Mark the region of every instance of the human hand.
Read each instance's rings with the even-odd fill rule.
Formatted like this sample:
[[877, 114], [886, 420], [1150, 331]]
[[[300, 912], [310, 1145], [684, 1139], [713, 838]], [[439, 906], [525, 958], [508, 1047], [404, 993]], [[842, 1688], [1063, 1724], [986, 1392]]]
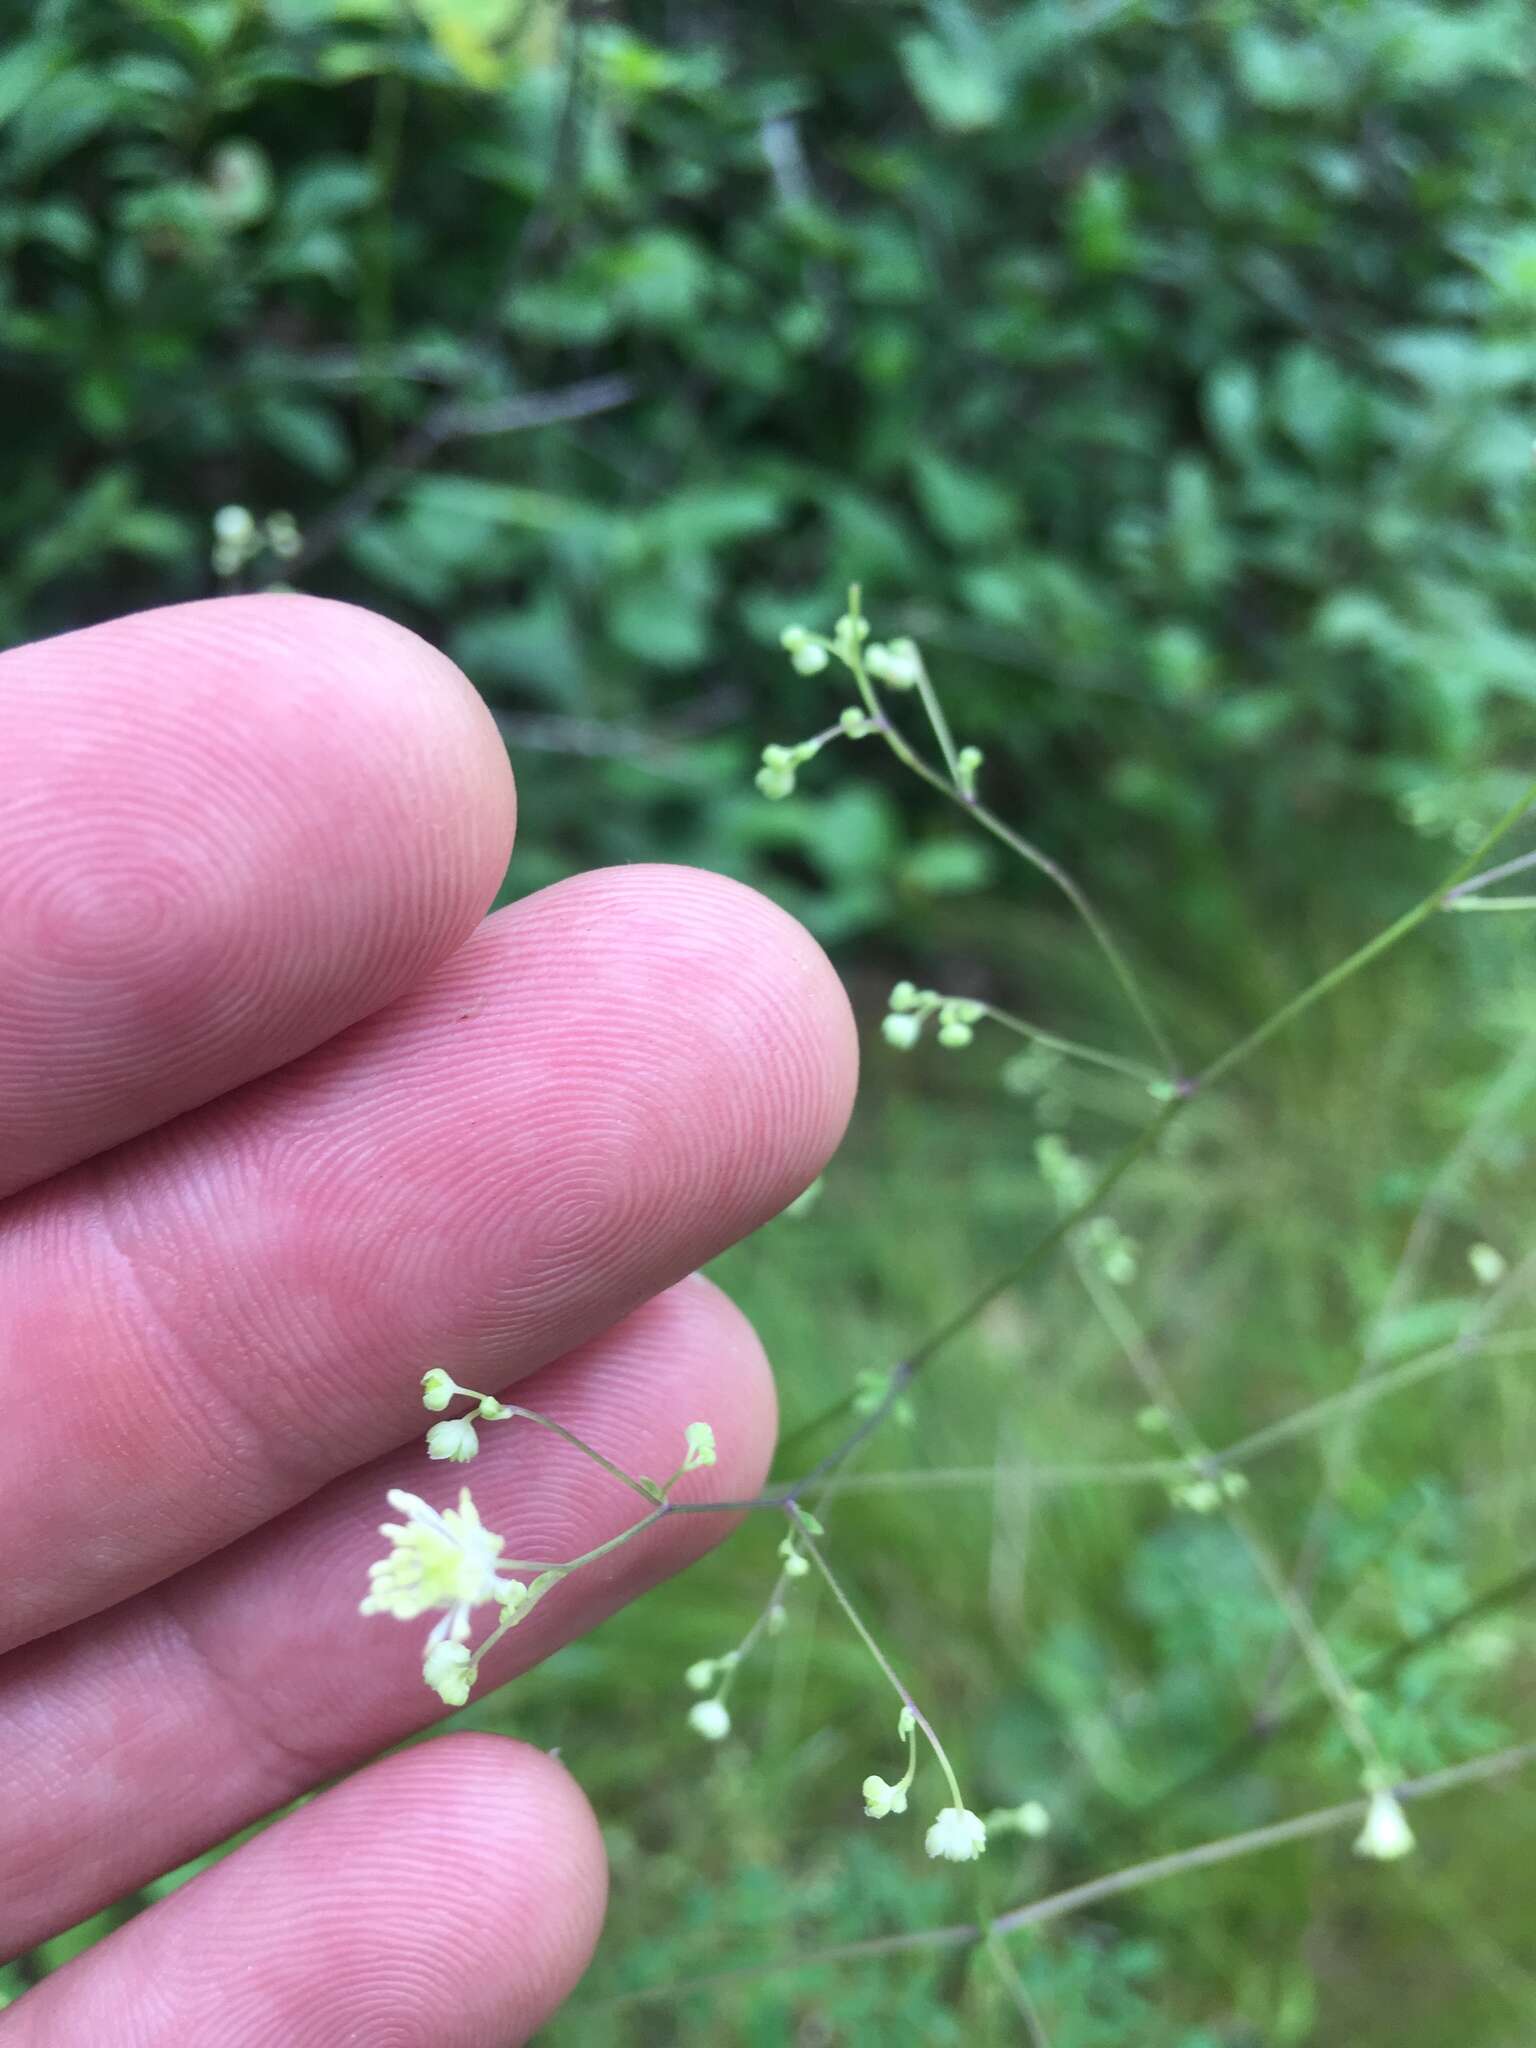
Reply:
[[[388, 1486], [450, 1500], [462, 1474], [425, 1463], [419, 1376], [432, 1365], [550, 1413], [633, 1472], [671, 1470], [688, 1421], [715, 1425], [720, 1498], [758, 1489], [774, 1435], [773, 1387], [751, 1330], [693, 1269], [780, 1209], [814, 1176], [841, 1134], [854, 1088], [855, 1048], [844, 996], [815, 944], [762, 898], [709, 874], [650, 866], [586, 874], [483, 920], [511, 845], [513, 788], [493, 722], [454, 668], [406, 632], [365, 612], [303, 597], [245, 597], [150, 612], [0, 658], [0, 1646], [0, 1955], [15, 1953], [434, 1719], [417, 1632], [358, 1615]], [[557, 1762], [517, 1743], [464, 1733], [370, 1765], [160, 1902], [0, 2014], [0, 2048], [217, 2043], [219, 2048], [504, 2047], [541, 2025], [585, 1967], [604, 1906], [603, 1854], [590, 1808]], [[558, 1442], [515, 1426], [489, 1431], [471, 1476], [484, 1520], [532, 1555], [576, 1555], [632, 1521], [630, 1496]], [[557, 1589], [492, 1656], [487, 1685], [512, 1677], [707, 1547], [721, 1519], [672, 1518]]]

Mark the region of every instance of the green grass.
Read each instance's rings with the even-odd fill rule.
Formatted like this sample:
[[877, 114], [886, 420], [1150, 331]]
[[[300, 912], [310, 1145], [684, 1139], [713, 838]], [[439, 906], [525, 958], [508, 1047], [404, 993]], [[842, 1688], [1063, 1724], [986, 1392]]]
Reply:
[[[741, 1673], [731, 1740], [709, 1752], [684, 1729], [683, 1666], [740, 1638], [772, 1584], [778, 1519], [756, 1518], [721, 1553], [476, 1716], [561, 1748], [598, 1801], [615, 1863], [614, 1906], [599, 1962], [554, 2043], [1019, 2040], [1023, 2023], [992, 1967], [976, 1953], [903, 1954], [686, 1990], [709, 1972], [995, 1912], [1121, 1865], [1353, 1796], [1360, 1773], [1240, 1544], [1223, 1521], [1176, 1510], [1159, 1483], [1052, 1479], [1050, 1467], [1149, 1459], [1164, 1449], [1135, 1426], [1143, 1398], [1065, 1258], [998, 1300], [916, 1386], [914, 1427], [885, 1430], [828, 1516], [830, 1550], [855, 1600], [935, 1721], [981, 1809], [1042, 1797], [1056, 1822], [1046, 1843], [1001, 1840], [975, 1872], [926, 1862], [920, 1817], [942, 1802], [931, 1765], [907, 1820], [864, 1821], [858, 1782], [897, 1763], [891, 1695], [810, 1580], [792, 1592], [793, 1624]], [[1514, 1263], [1532, 1220], [1524, 1165], [1536, 1116], [1536, 1058], [1523, 1058], [1519, 940], [1446, 926], [1377, 969], [1182, 1124], [1112, 1205], [1142, 1246], [1142, 1272], [1126, 1295], [1209, 1445], [1228, 1444], [1347, 1385], [1419, 1204], [1500, 1074], [1506, 1105], [1449, 1191], [1437, 1245], [1378, 1347], [1394, 1363], [1452, 1337], [1479, 1305], [1466, 1249], [1490, 1240]], [[1536, 2019], [1536, 1929], [1511, 1874], [1536, 1852], [1536, 1804], [1516, 1793], [1467, 1791], [1413, 1810], [1421, 1851], [1395, 1868], [1352, 1858], [1348, 1833], [1175, 1879], [1015, 1945], [1014, 1957], [1054, 2048], [1105, 2042], [1212, 2048], [1219, 2044], [1504, 2042]], [[1052, 1214], [1033, 1162], [1033, 1113], [992, 1086], [999, 1048], [981, 1042], [964, 1057], [875, 1055], [863, 1111], [814, 1211], [776, 1224], [718, 1263], [717, 1276], [756, 1318], [780, 1372], [788, 1428], [821, 1411], [860, 1369], [888, 1366]], [[1312, 1608], [1345, 1670], [1360, 1675], [1530, 1561], [1536, 1358], [1462, 1364], [1365, 1409], [1331, 1497]], [[1528, 1733], [1536, 1638], [1518, 1601], [1407, 1658], [1372, 1690], [1371, 1725], [1405, 1776], [1451, 1764]], [[1282, 1559], [1291, 1558], [1319, 1486], [1332, 1429], [1298, 1437], [1252, 1463], [1250, 1509]], [[1067, 1110], [1074, 1144], [1104, 1158], [1145, 1111], [1132, 1090], [1093, 1081]], [[924, 1472], [997, 1464], [1007, 1476], [923, 1485]], [[1261, 1701], [1296, 1721], [1270, 1740], [1253, 1732]], [[610, 2003], [656, 1985], [679, 1987], [655, 2002]]]

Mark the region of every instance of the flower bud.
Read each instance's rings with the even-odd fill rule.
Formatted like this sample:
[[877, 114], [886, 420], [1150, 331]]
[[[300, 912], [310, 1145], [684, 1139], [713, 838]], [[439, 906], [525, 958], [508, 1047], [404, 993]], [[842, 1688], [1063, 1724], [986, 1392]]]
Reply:
[[689, 1726], [706, 1741], [719, 1742], [730, 1732], [731, 1718], [723, 1702], [716, 1699], [706, 1699], [698, 1702], [691, 1708], [687, 1717]]

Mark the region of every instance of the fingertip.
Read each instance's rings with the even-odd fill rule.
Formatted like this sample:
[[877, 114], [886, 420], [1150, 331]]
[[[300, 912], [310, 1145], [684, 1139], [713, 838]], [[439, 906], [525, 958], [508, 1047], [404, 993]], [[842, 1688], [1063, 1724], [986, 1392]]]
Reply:
[[609, 1892], [607, 1856], [596, 1815], [573, 1775], [555, 1755], [514, 1739], [483, 1732], [449, 1733], [405, 1754], [411, 1762], [410, 1798], [417, 1801], [430, 1856], [473, 1869], [477, 1939], [520, 1960], [517, 1978], [502, 1988], [497, 2006], [497, 2023], [531, 2030], [549, 2017], [585, 1973], [601, 1931]]
[[606, 1898], [605, 1854], [590, 1806], [558, 1761], [521, 1743], [468, 1733], [422, 1745], [369, 1767], [280, 1822], [42, 1983], [5, 2023], [18, 2048], [69, 2041], [112, 2041], [128, 2048], [179, 2048], [187, 2041], [217, 2040], [222, 2048], [331, 2048], [336, 2041], [411, 2042], [421, 2048], [513, 2048], [536, 2032], [581, 1978], [596, 1942]]
[[404, 627], [353, 606], [296, 594], [217, 598], [133, 615], [0, 655], [0, 751], [7, 782], [0, 846], [0, 1195], [25, 1186], [281, 1065], [387, 1003], [465, 941], [494, 898], [507, 866], [516, 809], [510, 766], [492, 717], [456, 666]]
[[205, 645], [246, 666], [268, 658], [280, 671], [308, 677], [315, 691], [330, 694], [340, 712], [354, 716], [348, 737], [357, 740], [369, 724], [401, 761], [412, 758], [423, 775], [422, 803], [471, 828], [494, 895], [510, 857], [516, 818], [516, 791], [512, 766], [494, 718], [476, 689], [453, 661], [412, 629], [381, 614], [345, 601], [295, 592], [271, 592], [215, 598], [145, 616], [173, 619], [206, 636]]
[[823, 949], [798, 921], [755, 889], [708, 870], [679, 865], [641, 863], [587, 871], [518, 906], [519, 915], [533, 922], [607, 928], [621, 945], [634, 983], [629, 1001], [648, 1000], [659, 1043], [686, 1033], [702, 1075], [720, 1078], [724, 1090], [699, 1105], [713, 1113], [737, 1104], [751, 1113], [755, 1157], [738, 1161], [744, 1179], [760, 1169], [771, 1215], [812, 1181], [843, 1139], [856, 1095], [859, 1061], [857, 1031], [847, 993]]

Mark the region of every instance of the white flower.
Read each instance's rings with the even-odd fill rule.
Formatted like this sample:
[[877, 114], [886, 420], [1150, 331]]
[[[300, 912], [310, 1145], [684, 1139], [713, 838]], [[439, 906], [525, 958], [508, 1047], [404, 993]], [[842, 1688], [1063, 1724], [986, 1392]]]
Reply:
[[476, 1456], [479, 1448], [479, 1440], [473, 1422], [466, 1418], [444, 1420], [432, 1426], [427, 1433], [426, 1443], [429, 1459], [458, 1462], [468, 1462]]
[[900, 1784], [892, 1785], [879, 1776], [872, 1774], [863, 1781], [862, 1790], [867, 1817], [878, 1819], [893, 1813], [904, 1813], [907, 1808], [907, 1788]]
[[422, 1404], [430, 1412], [440, 1412], [447, 1407], [460, 1390], [449, 1374], [441, 1368], [432, 1368], [422, 1376]]
[[702, 1693], [706, 1691], [715, 1683], [718, 1667], [718, 1659], [701, 1659], [687, 1667], [684, 1675], [686, 1683], [691, 1690]]
[[722, 1740], [730, 1731], [731, 1717], [723, 1702], [717, 1699], [708, 1699], [697, 1702], [687, 1715], [688, 1723], [695, 1732], [708, 1741], [715, 1742]]
[[460, 1490], [459, 1507], [440, 1512], [415, 1495], [396, 1489], [387, 1494], [389, 1504], [408, 1518], [403, 1524], [385, 1523], [380, 1530], [391, 1542], [390, 1554], [370, 1567], [370, 1589], [359, 1609], [364, 1614], [383, 1613], [407, 1621], [433, 1610], [444, 1610], [445, 1618], [432, 1639], [461, 1641], [468, 1633], [470, 1612], [479, 1605], [502, 1601], [510, 1583], [497, 1578], [496, 1562], [505, 1541], [484, 1528], [467, 1487]]
[[959, 1807], [943, 1808], [928, 1830], [925, 1839], [925, 1850], [930, 1857], [961, 1862], [978, 1859], [984, 1852], [986, 1847], [986, 1828], [980, 1817], [969, 1810]]
[[784, 1576], [794, 1579], [806, 1576], [810, 1569], [809, 1562], [797, 1546], [793, 1535], [785, 1537], [778, 1546], [778, 1555], [781, 1559]]
[[1354, 1844], [1355, 1854], [1374, 1860], [1395, 1861], [1411, 1853], [1415, 1847], [1415, 1838], [1398, 1800], [1390, 1791], [1380, 1790], [1372, 1793], [1365, 1822]]
[[921, 1030], [921, 1024], [918, 1018], [909, 1014], [892, 1012], [883, 1019], [881, 1029], [886, 1042], [900, 1050], [909, 1050], [917, 1043]]
[[699, 1421], [688, 1424], [685, 1431], [687, 1452], [682, 1469], [685, 1473], [712, 1466], [717, 1462], [716, 1440], [709, 1422]]
[[429, 1641], [423, 1663], [423, 1677], [428, 1687], [438, 1693], [445, 1704], [455, 1707], [464, 1705], [469, 1698], [471, 1683], [469, 1672], [470, 1653], [462, 1643], [449, 1640]]

